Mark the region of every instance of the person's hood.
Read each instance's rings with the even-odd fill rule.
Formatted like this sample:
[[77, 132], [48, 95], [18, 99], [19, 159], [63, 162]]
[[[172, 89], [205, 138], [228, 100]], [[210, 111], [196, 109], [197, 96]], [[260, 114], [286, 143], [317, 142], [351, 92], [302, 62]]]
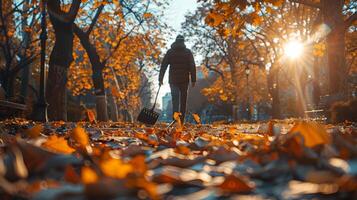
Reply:
[[172, 49], [185, 49], [186, 47], [184, 43], [185, 42], [181, 42], [175, 41], [171, 46]]

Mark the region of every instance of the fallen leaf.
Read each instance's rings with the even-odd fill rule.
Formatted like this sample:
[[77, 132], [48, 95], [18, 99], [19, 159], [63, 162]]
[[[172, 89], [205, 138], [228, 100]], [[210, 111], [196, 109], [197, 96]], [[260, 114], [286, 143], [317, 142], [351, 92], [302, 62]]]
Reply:
[[330, 144], [331, 142], [331, 138], [323, 126], [315, 122], [310, 122], [300, 121], [302, 122], [297, 122], [293, 128], [289, 131], [290, 134], [298, 132], [303, 136], [304, 140], [304, 144], [308, 147], [313, 147], [317, 145], [324, 144]]
[[175, 157], [165, 159], [161, 162], [165, 165], [168, 165], [177, 167], [186, 168], [194, 165], [198, 163], [203, 162], [206, 158], [201, 156], [193, 159], [182, 159]]
[[81, 173], [81, 179], [84, 184], [89, 184], [96, 183], [98, 180], [99, 179], [97, 173], [92, 169], [90, 167], [84, 166], [83, 168], [82, 166]]
[[38, 124], [33, 127], [25, 131], [26, 135], [31, 138], [34, 139], [40, 136], [40, 135], [43, 130], [43, 125], [39, 124]]
[[179, 112], [175, 112], [173, 115], [174, 120], [177, 122], [177, 131], [182, 131], [183, 127], [183, 125], [181, 119], [182, 114]]
[[56, 135], [51, 135], [42, 145], [42, 146], [51, 151], [53, 151], [57, 153], [70, 154], [74, 152], [76, 150], [74, 149], [68, 145], [68, 143], [66, 139], [62, 137], [60, 137]]
[[194, 113], [192, 114], [193, 118], [197, 124], [201, 124], [201, 120], [198, 114]]
[[107, 158], [102, 160], [101, 159], [100, 165], [99, 163], [101, 169], [105, 175], [109, 177], [121, 179], [121, 178], [125, 178], [129, 173], [133, 171], [133, 166], [129, 164], [123, 163], [121, 160], [112, 158]]
[[181, 154], [185, 155], [189, 155], [191, 152], [190, 148], [187, 147], [183, 145], [178, 145], [175, 150], [175, 152]]
[[251, 192], [254, 188], [253, 184], [245, 180], [241, 177], [234, 175], [231, 175], [227, 176], [222, 184], [218, 186], [221, 189], [226, 192], [239, 193], [244, 193]]
[[71, 138], [78, 144], [80, 148], [88, 150], [91, 150], [90, 145], [90, 141], [87, 133], [84, 128], [78, 126], [72, 130], [71, 134]]
[[96, 121], [96, 119], [94, 111], [90, 109], [86, 109], [86, 113], [89, 121], [91, 123], [95, 123]]

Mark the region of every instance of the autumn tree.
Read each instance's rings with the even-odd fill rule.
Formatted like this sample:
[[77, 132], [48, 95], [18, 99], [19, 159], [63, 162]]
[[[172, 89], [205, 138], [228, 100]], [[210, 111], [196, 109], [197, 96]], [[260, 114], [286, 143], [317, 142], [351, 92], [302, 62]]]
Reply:
[[[29, 0], [17, 1], [2, 1], [0, 3], [0, 24], [1, 28], [0, 35], [0, 75], [1, 84], [6, 93], [6, 97], [11, 99], [15, 98], [15, 88], [20, 88], [16, 86], [21, 84], [21, 90], [16, 90], [16, 91], [20, 91], [18, 101], [25, 103], [29, 83], [30, 67], [37, 59], [39, 55], [39, 44], [38, 40], [39, 24], [39, 6], [34, 2]], [[20, 71], [22, 71], [22, 77], [18, 79]]]
[[[347, 72], [345, 58], [345, 34], [351, 25], [356, 21], [357, 15], [354, 10], [356, 5], [352, 1], [336, 0], [322, 0], [318, 1], [312, 0], [290, 0], [293, 2], [306, 5], [319, 10], [320, 13], [317, 18], [322, 23], [328, 26], [330, 30], [327, 32], [326, 41], [326, 46], [330, 78], [329, 76], [329, 94], [345, 94], [346, 88]], [[285, 1], [281, 0], [267, 0], [245, 1], [231, 0], [233, 1], [223, 1], [220, 0], [216, 1], [208, 1], [212, 2], [211, 11], [211, 16], [215, 16], [213, 25], [220, 25], [220, 23], [233, 22], [237, 25], [232, 27], [238, 27], [240, 23], [239, 17], [242, 15], [249, 17], [254, 21], [258, 22], [261, 21], [261, 17], [260, 13], [265, 6], [273, 6], [278, 7], [282, 6]], [[322, 38], [326, 33], [324, 32], [320, 33]], [[233, 29], [224, 27], [223, 28], [229, 31]], [[202, 0], [206, 2], [209, 0]]]
[[[240, 19], [242, 23], [239, 27], [234, 28], [231, 32], [227, 32], [223, 27], [234, 25], [233, 23], [222, 24], [220, 20], [220, 16], [211, 13], [209, 9], [210, 3], [204, 3], [196, 12], [186, 16], [186, 21], [183, 25], [185, 34], [194, 42], [193, 50], [199, 54], [204, 56], [201, 64], [209, 70], [217, 73], [217, 79], [210, 87], [206, 88], [202, 91], [208, 98], [211, 101], [235, 102], [236, 105], [251, 102], [267, 101], [267, 91], [265, 75], [266, 76], [265, 66], [263, 62], [266, 50], [259, 45], [259, 41], [247, 33], [245, 24], [249, 23], [248, 19], [242, 18]], [[248, 67], [253, 73], [246, 79], [245, 69]]]
[[346, 95], [347, 90], [348, 70], [346, 59], [346, 32], [354, 23], [357, 19], [356, 6], [355, 2], [347, 0], [321, 0], [317, 1], [297, 0], [293, 0], [291, 1], [315, 8], [319, 10], [319, 19], [323, 24], [327, 25], [330, 29], [326, 37], [326, 48], [328, 61], [329, 77], [329, 93], [334, 95], [339, 94]]
[[[260, 12], [262, 20], [258, 27], [249, 28], [249, 33], [254, 35], [258, 39], [268, 48], [265, 64], [269, 69], [268, 83], [270, 92], [272, 99], [272, 114], [274, 118], [280, 118], [281, 100], [280, 90], [294, 90], [298, 99], [299, 98], [296, 109], [301, 117], [307, 108], [308, 100], [305, 98], [309, 96], [305, 92], [308, 81], [313, 77], [313, 81], [320, 82], [319, 74], [321, 73], [322, 67], [318, 61], [324, 54], [323, 46], [323, 40], [314, 40], [315, 35], [313, 29], [316, 23], [316, 17], [318, 14], [315, 10], [305, 6], [289, 2], [284, 2], [282, 6], [270, 8]], [[299, 57], [291, 60], [286, 54], [285, 50], [286, 46], [291, 41], [300, 41], [303, 46], [304, 50], [303, 54]], [[314, 88], [315, 92], [320, 88]], [[318, 83], [313, 85], [319, 87]]]
[[[134, 90], [136, 94], [140, 85], [140, 73], [143, 73], [143, 68], [150, 64], [151, 60], [157, 60], [160, 53], [159, 49], [162, 45], [159, 36], [161, 35], [159, 31], [161, 26], [157, 18], [149, 12], [155, 11], [152, 5], [157, 3], [150, 1], [143, 3], [140, 1], [135, 0], [131, 1], [124, 1], [109, 3], [101, 2], [100, 4], [94, 3], [85, 5], [95, 9], [86, 9], [82, 8], [78, 18], [78, 22], [74, 26], [74, 32], [78, 36], [80, 43], [76, 43], [75, 62], [70, 71], [73, 76], [69, 77], [68, 88], [76, 95], [83, 94], [93, 89], [96, 96], [97, 115], [99, 120], [104, 121], [108, 120], [107, 113], [107, 108], [106, 91], [115, 96], [118, 102], [127, 102], [123, 104], [119, 103], [122, 108], [128, 107], [129, 102], [133, 102], [137, 108], [139, 96], [129, 101], [131, 90]], [[87, 16], [92, 16], [92, 21], [88, 24]], [[89, 14], [88, 10], [96, 10]], [[92, 68], [88, 68], [89, 64]]]

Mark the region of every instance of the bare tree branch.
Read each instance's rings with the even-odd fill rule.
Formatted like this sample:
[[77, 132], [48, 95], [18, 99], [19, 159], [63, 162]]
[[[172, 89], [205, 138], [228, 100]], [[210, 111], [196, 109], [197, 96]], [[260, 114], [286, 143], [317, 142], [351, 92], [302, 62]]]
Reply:
[[93, 29], [97, 22], [102, 11], [104, 7], [104, 4], [101, 4], [98, 8], [96, 13], [88, 29], [85, 33], [85, 34], [89, 35]]

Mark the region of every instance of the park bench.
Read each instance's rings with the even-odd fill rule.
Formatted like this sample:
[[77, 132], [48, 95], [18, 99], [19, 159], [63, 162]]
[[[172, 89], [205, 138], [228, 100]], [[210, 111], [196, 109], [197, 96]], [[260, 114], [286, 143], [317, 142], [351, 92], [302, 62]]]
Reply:
[[313, 107], [313, 109], [305, 111], [305, 115], [309, 118], [315, 119], [320, 118], [324, 118], [326, 115], [326, 110], [328, 110], [328, 96], [322, 96], [321, 95], [320, 100], [317, 106]]
[[306, 110], [305, 113], [308, 118], [317, 119], [317, 118], [321, 119], [323, 118], [325, 119], [330, 117], [330, 108], [333, 103], [339, 101], [343, 100], [343, 95], [339, 94], [335, 95], [331, 95], [321, 96], [318, 104], [315, 108], [310, 110]]
[[7, 118], [13, 116], [17, 116], [27, 110], [27, 106], [23, 104], [13, 102], [2, 99], [0, 99], [0, 118]]
[[305, 111], [305, 113], [308, 118], [314, 118], [312, 119], [324, 117], [324, 114], [325, 110], [323, 109], [312, 109], [314, 110], [309, 110]]

